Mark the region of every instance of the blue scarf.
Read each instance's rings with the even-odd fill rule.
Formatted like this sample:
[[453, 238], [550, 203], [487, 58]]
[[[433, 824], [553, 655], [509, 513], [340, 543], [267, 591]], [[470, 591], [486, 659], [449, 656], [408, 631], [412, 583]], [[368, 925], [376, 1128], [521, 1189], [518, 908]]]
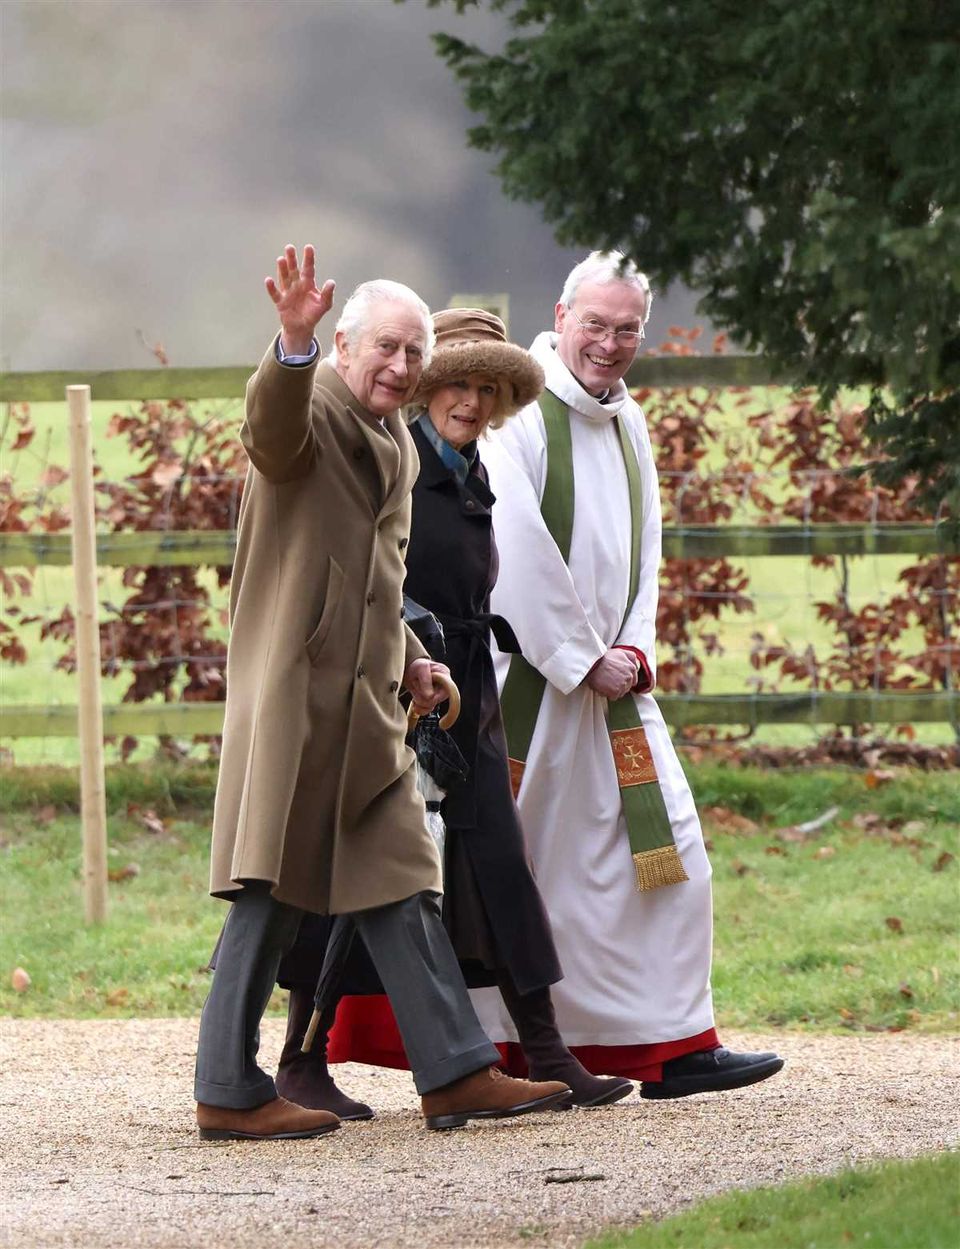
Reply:
[[453, 475], [460, 484], [464, 485], [477, 457], [477, 444], [475, 440], [465, 445], [460, 452], [442, 438], [425, 410], [416, 419], [420, 428], [440, 458], [442, 463]]

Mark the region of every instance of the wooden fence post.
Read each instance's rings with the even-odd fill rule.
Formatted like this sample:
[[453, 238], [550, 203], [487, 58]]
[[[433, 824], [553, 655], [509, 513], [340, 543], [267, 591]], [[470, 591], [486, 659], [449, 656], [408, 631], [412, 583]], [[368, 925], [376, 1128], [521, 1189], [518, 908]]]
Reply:
[[92, 448], [91, 444], [90, 385], [71, 385], [66, 387], [70, 426], [72, 505], [72, 547], [76, 600], [76, 648], [79, 689], [78, 724], [81, 754], [81, 811], [83, 842], [83, 882], [86, 923], [103, 923], [107, 915], [107, 853], [100, 656]]

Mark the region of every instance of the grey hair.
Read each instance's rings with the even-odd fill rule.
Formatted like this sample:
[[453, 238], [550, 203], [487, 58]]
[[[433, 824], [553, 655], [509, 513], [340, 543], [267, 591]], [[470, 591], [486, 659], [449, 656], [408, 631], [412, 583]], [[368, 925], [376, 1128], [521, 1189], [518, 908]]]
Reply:
[[[354, 346], [367, 328], [374, 306], [384, 302], [390, 302], [406, 304], [420, 315], [425, 335], [423, 358], [424, 367], [429, 363], [435, 342], [435, 334], [431, 314], [428, 306], [418, 294], [406, 285], [387, 279], [375, 279], [359, 284], [350, 295], [335, 326], [335, 332], [342, 333], [348, 345]], [[335, 344], [326, 360], [335, 367], [339, 359]]]
[[586, 281], [602, 284], [621, 282], [635, 287], [645, 296], [645, 305], [642, 324], [646, 324], [650, 314], [653, 296], [647, 276], [619, 251], [594, 251], [572, 269], [565, 281], [559, 302], [569, 309], [581, 284]]

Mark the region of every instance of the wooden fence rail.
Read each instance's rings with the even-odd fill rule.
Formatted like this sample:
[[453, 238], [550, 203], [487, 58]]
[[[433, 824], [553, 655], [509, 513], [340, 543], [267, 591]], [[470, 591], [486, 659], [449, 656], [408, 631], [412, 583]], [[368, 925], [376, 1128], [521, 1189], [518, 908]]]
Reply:
[[[960, 555], [960, 542], [944, 525], [878, 524], [846, 524], [722, 525], [667, 525], [663, 532], [663, 555], [669, 558], [694, 559], [724, 556], [748, 557], [771, 556], [929, 554]], [[236, 538], [234, 531], [203, 530], [199, 531], [137, 531], [102, 533], [97, 536], [98, 565], [119, 567], [142, 565], [227, 565], [233, 562]], [[69, 533], [22, 533], [0, 533], [0, 567], [69, 566], [72, 558]]]
[[[227, 399], [243, 397], [248, 380], [255, 370], [255, 366], [242, 365], [213, 368], [161, 368], [103, 371], [14, 372], [0, 373], [0, 402], [41, 402], [62, 401], [65, 387], [72, 383], [83, 382], [91, 385], [93, 400], [130, 401], [177, 399]], [[681, 356], [639, 357], [625, 376], [630, 388], [646, 387], [665, 388], [701, 387], [722, 388], [738, 386], [791, 385], [791, 377], [761, 356]]]
[[[855, 724], [951, 723], [960, 731], [960, 695], [955, 691], [915, 692], [868, 691], [855, 693], [811, 691], [794, 693], [707, 695], [662, 694], [656, 698], [668, 724], [676, 728], [698, 725]], [[190, 737], [194, 735], [216, 735], [222, 731], [224, 704], [220, 702], [104, 705], [103, 710], [104, 733], [110, 735]], [[45, 706], [22, 704], [4, 708], [2, 737], [75, 737], [77, 733], [77, 708], [71, 705]]]

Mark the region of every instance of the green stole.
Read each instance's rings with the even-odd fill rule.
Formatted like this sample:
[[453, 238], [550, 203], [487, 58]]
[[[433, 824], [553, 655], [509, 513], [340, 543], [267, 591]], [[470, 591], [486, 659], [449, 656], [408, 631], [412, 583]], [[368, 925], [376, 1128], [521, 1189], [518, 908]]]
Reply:
[[[647, 738], [632, 693], [607, 705], [607, 721], [639, 891], [645, 891], [688, 880], [675, 842]], [[568, 406], [546, 389], [539, 399], [547, 436], [547, 475], [541, 507], [544, 522], [566, 563], [569, 559], [574, 517], [574, 474]], [[501, 698], [514, 794], [518, 795], [527, 756], [547, 684], [544, 675], [519, 655], [513, 655]], [[622, 420], [615, 417], [627, 474], [631, 517], [631, 558], [628, 611], [637, 594], [640, 575], [640, 538], [642, 527], [642, 494], [639, 462]]]

